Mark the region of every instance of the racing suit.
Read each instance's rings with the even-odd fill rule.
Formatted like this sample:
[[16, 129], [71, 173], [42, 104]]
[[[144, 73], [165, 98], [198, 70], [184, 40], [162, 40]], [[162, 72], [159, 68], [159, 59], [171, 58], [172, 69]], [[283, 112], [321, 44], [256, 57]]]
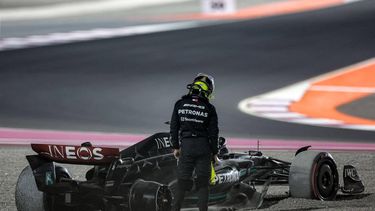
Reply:
[[170, 126], [171, 138], [171, 142], [174, 149], [180, 149], [181, 153], [178, 160], [177, 175], [178, 178], [176, 194], [173, 206], [173, 210], [180, 210], [185, 195], [185, 191], [191, 190], [193, 184], [192, 175], [194, 170], [197, 177], [196, 182], [196, 187], [198, 191], [198, 206], [200, 211], [204, 211], [208, 209], [208, 192], [209, 180], [211, 173], [211, 163], [212, 155], [216, 155], [218, 152], [218, 120], [216, 111], [214, 106], [205, 98], [194, 95], [186, 95], [176, 102], [172, 116]]

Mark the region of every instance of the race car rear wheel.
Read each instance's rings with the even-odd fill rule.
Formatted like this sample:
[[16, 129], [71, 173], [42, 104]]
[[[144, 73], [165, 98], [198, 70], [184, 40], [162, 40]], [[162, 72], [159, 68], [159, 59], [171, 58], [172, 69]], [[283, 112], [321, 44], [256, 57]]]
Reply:
[[39, 191], [36, 185], [36, 184], [32, 170], [29, 165], [22, 170], [22, 171], [18, 178], [16, 186], [15, 195], [16, 206], [18, 211], [45, 211], [44, 207], [44, 203], [43, 192]]
[[290, 168], [289, 179], [289, 183], [290, 193], [292, 197], [301, 198], [310, 198], [324, 200], [331, 200], [335, 198], [338, 190], [339, 184], [339, 180], [337, 168], [336, 164], [333, 158], [330, 154], [326, 152], [308, 151], [303, 151], [296, 155], [295, 159], [294, 159]]
[[156, 182], [152, 181], [137, 180], [131, 188], [130, 193], [130, 205], [131, 211], [139, 211], [143, 210], [154, 211], [171, 211], [172, 195], [170, 189], [166, 186]]

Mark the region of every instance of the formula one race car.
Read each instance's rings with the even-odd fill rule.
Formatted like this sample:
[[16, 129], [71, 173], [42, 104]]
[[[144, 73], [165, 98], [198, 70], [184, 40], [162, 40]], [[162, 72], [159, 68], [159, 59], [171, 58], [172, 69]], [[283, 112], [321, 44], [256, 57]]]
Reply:
[[[95, 147], [88, 142], [84, 143], [80, 146], [40, 144], [32, 144], [32, 149], [39, 154], [26, 156], [30, 165], [25, 168], [19, 176], [16, 188], [16, 203], [18, 211], [58, 211], [62, 210], [111, 211], [166, 211], [170, 210], [174, 192], [176, 187], [176, 169], [177, 161], [173, 155], [168, 133], [158, 133], [146, 139], [121, 151], [115, 148]], [[274, 184], [284, 184], [289, 185], [289, 193], [291, 197], [309, 198], [323, 200], [333, 200], [340, 189], [343, 193], [354, 194], [364, 192], [364, 187], [354, 167], [349, 165], [344, 166], [344, 179], [343, 186], [339, 186], [339, 178], [336, 163], [330, 154], [326, 152], [309, 151], [307, 146], [298, 150], [292, 163], [265, 156], [259, 151], [249, 151], [245, 153], [229, 153], [225, 146], [225, 138], [220, 138], [220, 164], [215, 167], [216, 176], [214, 184], [210, 187], [209, 204], [215, 206], [215, 210], [230, 208], [260, 207], [269, 185]], [[94, 166], [86, 174], [86, 181], [80, 181], [73, 179], [66, 168], [55, 163], [90, 165]], [[185, 199], [184, 207], [192, 207], [196, 204], [195, 187]], [[262, 191], [255, 190], [259, 185], [263, 186]]]

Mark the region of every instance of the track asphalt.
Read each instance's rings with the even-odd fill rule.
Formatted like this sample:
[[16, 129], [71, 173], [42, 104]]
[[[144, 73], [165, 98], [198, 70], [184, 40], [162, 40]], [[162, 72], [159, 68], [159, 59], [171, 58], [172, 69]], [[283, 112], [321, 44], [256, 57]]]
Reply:
[[[137, 133], [152, 133], [169, 129], [161, 123], [170, 118], [170, 114], [174, 101], [187, 91], [184, 87], [197, 72], [206, 72], [215, 75], [217, 87], [215, 104], [219, 113], [222, 135], [266, 140], [274, 138], [300, 140], [304, 139], [322, 141], [322, 145], [327, 145], [327, 140], [337, 140], [355, 142], [373, 142], [373, 132], [308, 126], [265, 119], [244, 114], [237, 109], [237, 104], [243, 99], [265, 93], [374, 57], [375, 53], [375, 29], [373, 25], [375, 18], [375, 6], [372, 1], [364, 1], [334, 8], [298, 14], [212, 26], [208, 27], [104, 40], [0, 52], [0, 126], [5, 127]], [[283, 189], [270, 190], [271, 197], [266, 199], [264, 208], [272, 210], [373, 210], [374, 192], [374, 153], [334, 153], [335, 159], [340, 166], [349, 162], [357, 167], [366, 185], [366, 193], [352, 197], [340, 194], [335, 201], [320, 201], [288, 198]], [[17, 177], [26, 163], [25, 155], [33, 153], [29, 148], [1, 146], [0, 151], [2, 168], [0, 170], [0, 210], [15, 210], [14, 189]], [[373, 119], [373, 95], [369, 95], [339, 107], [340, 111], [351, 115]], [[293, 152], [267, 152], [268, 155], [287, 160], [292, 159]], [[83, 167], [72, 167], [76, 172], [84, 174]]]
[[185, 86], [197, 72], [205, 72], [215, 76], [217, 86], [215, 104], [219, 113], [221, 130], [223, 135], [235, 137], [311, 139], [354, 141], [373, 141], [373, 132], [325, 128], [282, 123], [245, 115], [237, 109], [237, 103], [247, 97], [261, 94], [299, 81], [371, 58], [375, 55], [374, 46], [375, 42], [374, 13], [375, 5], [370, 1], [363, 1], [338, 7], [305, 13], [266, 18], [254, 21], [246, 21], [178, 31], [55, 46], [0, 52], [0, 85], [1, 89], [0, 114], [0, 126], [7, 127], [38, 128], [51, 129], [140, 133], [150, 133], [169, 130], [162, 123], [169, 119], [174, 101], [186, 92]]

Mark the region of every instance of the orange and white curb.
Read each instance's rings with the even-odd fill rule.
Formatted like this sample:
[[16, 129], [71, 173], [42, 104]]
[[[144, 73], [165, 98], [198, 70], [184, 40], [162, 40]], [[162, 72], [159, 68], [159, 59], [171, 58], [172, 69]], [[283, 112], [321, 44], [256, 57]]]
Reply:
[[375, 93], [375, 58], [369, 60], [323, 75], [297, 83], [287, 87], [257, 96], [245, 99], [239, 103], [238, 108], [243, 112], [252, 115], [264, 118], [287, 122], [319, 126], [363, 130], [375, 131], [375, 120], [367, 119], [343, 113], [337, 110], [338, 107], [368, 96]]

